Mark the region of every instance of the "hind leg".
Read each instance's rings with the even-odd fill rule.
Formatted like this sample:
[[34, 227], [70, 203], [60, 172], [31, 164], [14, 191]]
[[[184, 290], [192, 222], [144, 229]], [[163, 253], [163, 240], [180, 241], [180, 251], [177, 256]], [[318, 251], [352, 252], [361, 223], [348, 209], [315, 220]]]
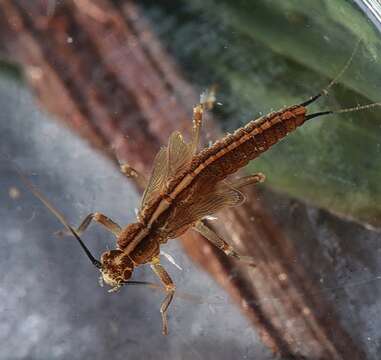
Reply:
[[245, 176], [235, 180], [234, 180], [228, 184], [235, 189], [239, 190], [244, 187], [249, 185], [253, 185], [259, 183], [264, 182], [266, 176], [262, 173], [256, 173], [256, 174]]
[[125, 164], [120, 165], [120, 169], [121, 171], [126, 177], [135, 179], [137, 183], [140, 187], [145, 188], [147, 185], [147, 181], [145, 177], [139, 172], [133, 168], [129, 165], [125, 163]]
[[213, 87], [201, 95], [200, 99], [200, 103], [193, 108], [193, 119], [192, 138], [191, 147], [193, 155], [194, 153], [196, 155], [200, 139], [200, 135], [201, 127], [203, 119], [203, 114], [205, 110], [209, 110], [212, 108], [215, 101], [215, 91]]
[[246, 263], [250, 266], [255, 267], [254, 259], [252, 257], [239, 255], [233, 248], [233, 247], [226, 242], [218, 235], [201, 221], [198, 221], [193, 228], [208, 240], [215, 246], [224, 252], [226, 255], [234, 257], [241, 261]]

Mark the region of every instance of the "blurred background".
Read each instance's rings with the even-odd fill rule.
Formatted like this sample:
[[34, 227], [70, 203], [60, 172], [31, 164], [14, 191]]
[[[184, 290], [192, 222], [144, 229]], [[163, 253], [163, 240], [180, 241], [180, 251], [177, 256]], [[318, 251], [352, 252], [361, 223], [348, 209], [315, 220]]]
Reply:
[[[165, 293], [142, 287], [127, 287], [112, 295], [98, 285], [98, 274], [71, 238], [59, 238], [53, 234], [62, 226], [21, 183], [11, 162], [16, 163], [72, 224], [77, 225], [89, 212], [100, 211], [122, 225], [133, 222], [139, 202], [139, 187], [119, 173], [117, 163], [126, 161], [148, 175], [154, 155], [173, 129], [189, 134], [192, 110], [201, 92], [213, 84], [218, 87], [218, 103], [204, 125], [204, 145], [265, 113], [303, 101], [326, 86], [342, 69], [360, 38], [361, 43], [349, 68], [329, 95], [311, 107], [311, 111], [342, 108], [380, 101], [381, 71], [378, 64], [381, 51], [377, 4], [369, 1], [348, 2], [321, 0], [304, 4], [293, 0], [227, 1], [138, 1], [107, 0], [37, 1], [0, 1], [0, 152], [11, 160], [0, 160], [1, 177], [0, 326], [1, 359], [101, 359], [106, 358], [221, 359], [378, 359], [381, 352], [381, 318], [380, 203], [380, 108], [318, 119], [306, 124], [243, 170], [248, 173], [263, 171], [267, 177], [265, 184], [247, 191], [248, 202], [244, 207], [223, 211], [211, 225], [240, 252], [257, 258], [258, 267], [253, 271], [225, 257], [193, 233], [162, 248], [174, 257], [181, 270], [162, 257], [179, 291], [197, 296], [197, 301], [177, 298], [169, 313], [170, 336], [162, 337], [159, 307]], [[92, 225], [83, 238], [95, 254], [116, 246], [111, 236], [97, 225]], [[157, 281], [148, 267], [140, 267], [133, 277], [138, 280]]]

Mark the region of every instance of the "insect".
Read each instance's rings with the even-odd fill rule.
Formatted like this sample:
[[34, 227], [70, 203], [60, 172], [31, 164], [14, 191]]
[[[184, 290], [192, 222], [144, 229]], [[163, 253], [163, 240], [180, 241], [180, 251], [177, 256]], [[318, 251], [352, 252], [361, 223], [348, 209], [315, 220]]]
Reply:
[[[22, 179], [35, 195], [47, 206], [66, 228], [67, 232], [74, 236], [93, 264], [100, 271], [102, 280], [112, 288], [108, 291], [116, 291], [125, 285], [140, 283], [130, 279], [136, 267], [145, 264], [149, 264], [164, 286], [166, 295], [161, 305], [162, 325], [162, 334], [168, 334], [167, 312], [175, 293], [175, 285], [167, 272], [159, 262], [160, 246], [169, 240], [175, 238], [192, 229], [198, 232], [228, 256], [232, 256], [255, 267], [253, 258], [240, 255], [205, 223], [204, 218], [226, 207], [240, 205], [246, 200], [241, 191], [244, 187], [264, 181], [264, 175], [259, 173], [231, 181], [226, 178], [237, 171], [307, 121], [328, 114], [356, 111], [381, 105], [376, 103], [336, 111], [331, 110], [308, 114], [307, 107], [329, 91], [349, 65], [358, 46], [358, 43], [349, 60], [337, 77], [321, 92], [298, 105], [294, 105], [269, 114], [253, 121], [202, 150], [198, 150], [203, 113], [210, 108], [215, 100], [213, 91], [208, 93], [201, 98], [200, 104], [194, 107], [192, 137], [191, 142], [186, 142], [180, 132], [174, 132], [170, 135], [168, 145], [161, 148], [155, 158], [152, 172], [148, 182], [135, 170], [127, 165], [122, 165], [121, 169], [127, 176], [132, 177], [145, 184], [145, 190], [143, 194], [136, 222], [122, 227], [103, 214], [97, 212], [89, 214], [76, 229], [72, 228], [65, 219], [33, 185], [21, 174]], [[116, 237], [116, 248], [103, 253], [99, 261], [93, 256], [80, 237], [93, 220], [102, 225]]]

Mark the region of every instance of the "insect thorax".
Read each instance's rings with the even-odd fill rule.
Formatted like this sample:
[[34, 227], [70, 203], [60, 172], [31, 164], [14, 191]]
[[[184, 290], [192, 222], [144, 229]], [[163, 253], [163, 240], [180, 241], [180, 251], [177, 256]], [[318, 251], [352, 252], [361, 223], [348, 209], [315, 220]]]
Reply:
[[148, 262], [155, 256], [159, 255], [159, 245], [158, 236], [155, 232], [149, 229], [140, 222], [130, 224], [122, 230], [118, 238], [117, 242], [119, 249], [129, 256], [129, 257], [136, 265], [141, 264]]

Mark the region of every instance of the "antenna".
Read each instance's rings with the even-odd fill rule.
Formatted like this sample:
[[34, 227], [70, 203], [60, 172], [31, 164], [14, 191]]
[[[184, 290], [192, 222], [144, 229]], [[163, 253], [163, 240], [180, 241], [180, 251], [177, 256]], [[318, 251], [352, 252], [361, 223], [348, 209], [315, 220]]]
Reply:
[[91, 253], [82, 240], [76, 232], [68, 223], [64, 217], [47, 199], [31, 182], [24, 174], [18, 166], [7, 156], [1, 154], [3, 158], [10, 162], [19, 176], [21, 180], [24, 184], [33, 194], [37, 198], [50, 210], [53, 214], [65, 227], [77, 240], [80, 245], [94, 266], [99, 269], [103, 268], [101, 264]]

